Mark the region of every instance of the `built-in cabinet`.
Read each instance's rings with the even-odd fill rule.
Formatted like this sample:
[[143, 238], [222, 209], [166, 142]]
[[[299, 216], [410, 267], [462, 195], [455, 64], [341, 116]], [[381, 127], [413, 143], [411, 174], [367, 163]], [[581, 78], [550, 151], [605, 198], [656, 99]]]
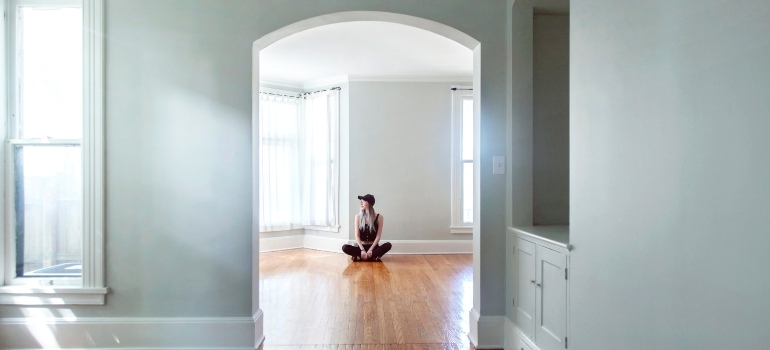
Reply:
[[510, 255], [507, 274], [509, 279], [506, 286], [512, 290], [509, 294], [512, 308], [510, 316], [519, 333], [528, 339], [519, 339], [513, 344], [523, 344], [516, 349], [535, 350], [548, 350], [565, 349], [568, 345], [568, 313], [569, 271], [568, 266], [569, 244], [534, 235], [526, 230], [510, 229], [508, 238]]

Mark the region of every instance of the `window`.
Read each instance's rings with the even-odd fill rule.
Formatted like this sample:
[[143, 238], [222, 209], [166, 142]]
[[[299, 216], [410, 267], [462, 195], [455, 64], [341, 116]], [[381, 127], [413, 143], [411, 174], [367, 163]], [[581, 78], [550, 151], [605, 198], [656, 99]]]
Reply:
[[452, 203], [451, 224], [450, 229], [452, 233], [472, 233], [473, 215], [473, 169], [474, 165], [473, 132], [474, 119], [473, 114], [473, 90], [469, 87], [453, 87], [452, 98], [452, 160], [451, 181], [452, 185], [451, 194]]
[[260, 232], [266, 232], [308, 228], [332, 231], [338, 230], [339, 154], [338, 125], [339, 121], [339, 90], [335, 89], [303, 94], [270, 89], [261, 89], [260, 99]]
[[301, 229], [300, 196], [300, 143], [299, 132], [301, 99], [295, 96], [276, 94], [260, 93], [260, 113], [259, 124], [260, 142], [260, 193], [260, 231], [278, 231], [296, 229]]
[[3, 285], [0, 289], [0, 304], [103, 304], [107, 289], [104, 285], [103, 268], [104, 201], [103, 156], [102, 56], [103, 0], [8, 0], [6, 4], [6, 29], [10, 34], [4, 47], [7, 72], [5, 140], [3, 144], [6, 169], [4, 176], [5, 215], [2, 265]]
[[339, 113], [339, 88], [312, 93], [304, 94], [303, 105], [304, 155], [305, 166], [302, 171], [304, 179], [302, 191], [303, 203], [303, 222], [304, 226], [323, 227], [338, 227], [339, 165], [339, 142], [338, 135]]

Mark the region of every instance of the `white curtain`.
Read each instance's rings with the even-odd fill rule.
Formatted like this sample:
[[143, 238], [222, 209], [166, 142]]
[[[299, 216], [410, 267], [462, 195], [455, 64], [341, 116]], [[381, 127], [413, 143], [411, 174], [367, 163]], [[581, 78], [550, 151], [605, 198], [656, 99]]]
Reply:
[[260, 177], [259, 208], [260, 231], [276, 231], [302, 228], [301, 221], [300, 156], [300, 98], [288, 97], [261, 93], [259, 106], [260, 112], [259, 124], [260, 144], [259, 173]]
[[338, 131], [339, 109], [339, 89], [306, 94], [302, 104], [302, 120], [304, 133], [303, 144], [302, 194], [303, 198], [302, 223], [308, 226], [337, 226], [339, 174], [339, 148]]
[[339, 165], [339, 89], [308, 94], [297, 98], [260, 93], [260, 232], [288, 230], [314, 226], [330, 227], [338, 225]]

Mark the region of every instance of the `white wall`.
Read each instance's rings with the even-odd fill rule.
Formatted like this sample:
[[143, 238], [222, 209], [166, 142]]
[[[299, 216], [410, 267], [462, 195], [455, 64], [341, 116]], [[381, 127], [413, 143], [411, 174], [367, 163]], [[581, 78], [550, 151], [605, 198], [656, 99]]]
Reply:
[[[350, 82], [350, 194], [349, 211], [351, 221], [360, 209], [356, 196], [371, 193], [376, 197], [375, 210], [386, 217], [383, 240], [440, 240], [471, 239], [470, 235], [450, 234], [451, 209], [450, 194], [451, 96], [450, 83], [372, 82]], [[350, 238], [355, 239], [354, 225], [350, 224]]]
[[533, 20], [533, 224], [539, 225], [569, 224], [569, 17], [565, 15], [536, 15]]
[[770, 349], [770, 253], [770, 152], [770, 1], [744, 1], [610, 1], [584, 0], [571, 3], [570, 85], [571, 229], [571, 320], [570, 349]]
[[510, 51], [511, 71], [509, 96], [512, 116], [509, 134], [509, 181], [508, 192], [511, 197], [506, 208], [511, 218], [507, 221], [507, 225], [520, 226], [530, 226], [533, 222], [533, 87], [533, 9], [527, 2], [515, 1], [509, 9], [511, 13], [510, 33], [508, 50]]

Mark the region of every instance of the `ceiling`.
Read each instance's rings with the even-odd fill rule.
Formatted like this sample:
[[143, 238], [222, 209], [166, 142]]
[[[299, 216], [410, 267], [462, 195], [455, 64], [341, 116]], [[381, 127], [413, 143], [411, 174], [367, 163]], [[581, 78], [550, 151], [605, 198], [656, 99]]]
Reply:
[[260, 56], [260, 74], [263, 79], [298, 85], [311, 81], [343, 75], [365, 78], [374, 77], [404, 78], [413, 79], [420, 77], [431, 79], [449, 79], [457, 77], [470, 78], [473, 72], [473, 54], [470, 49], [440, 35], [421, 29], [405, 25], [387, 22], [362, 21], [332, 24], [306, 30], [282, 39], [262, 50]]

